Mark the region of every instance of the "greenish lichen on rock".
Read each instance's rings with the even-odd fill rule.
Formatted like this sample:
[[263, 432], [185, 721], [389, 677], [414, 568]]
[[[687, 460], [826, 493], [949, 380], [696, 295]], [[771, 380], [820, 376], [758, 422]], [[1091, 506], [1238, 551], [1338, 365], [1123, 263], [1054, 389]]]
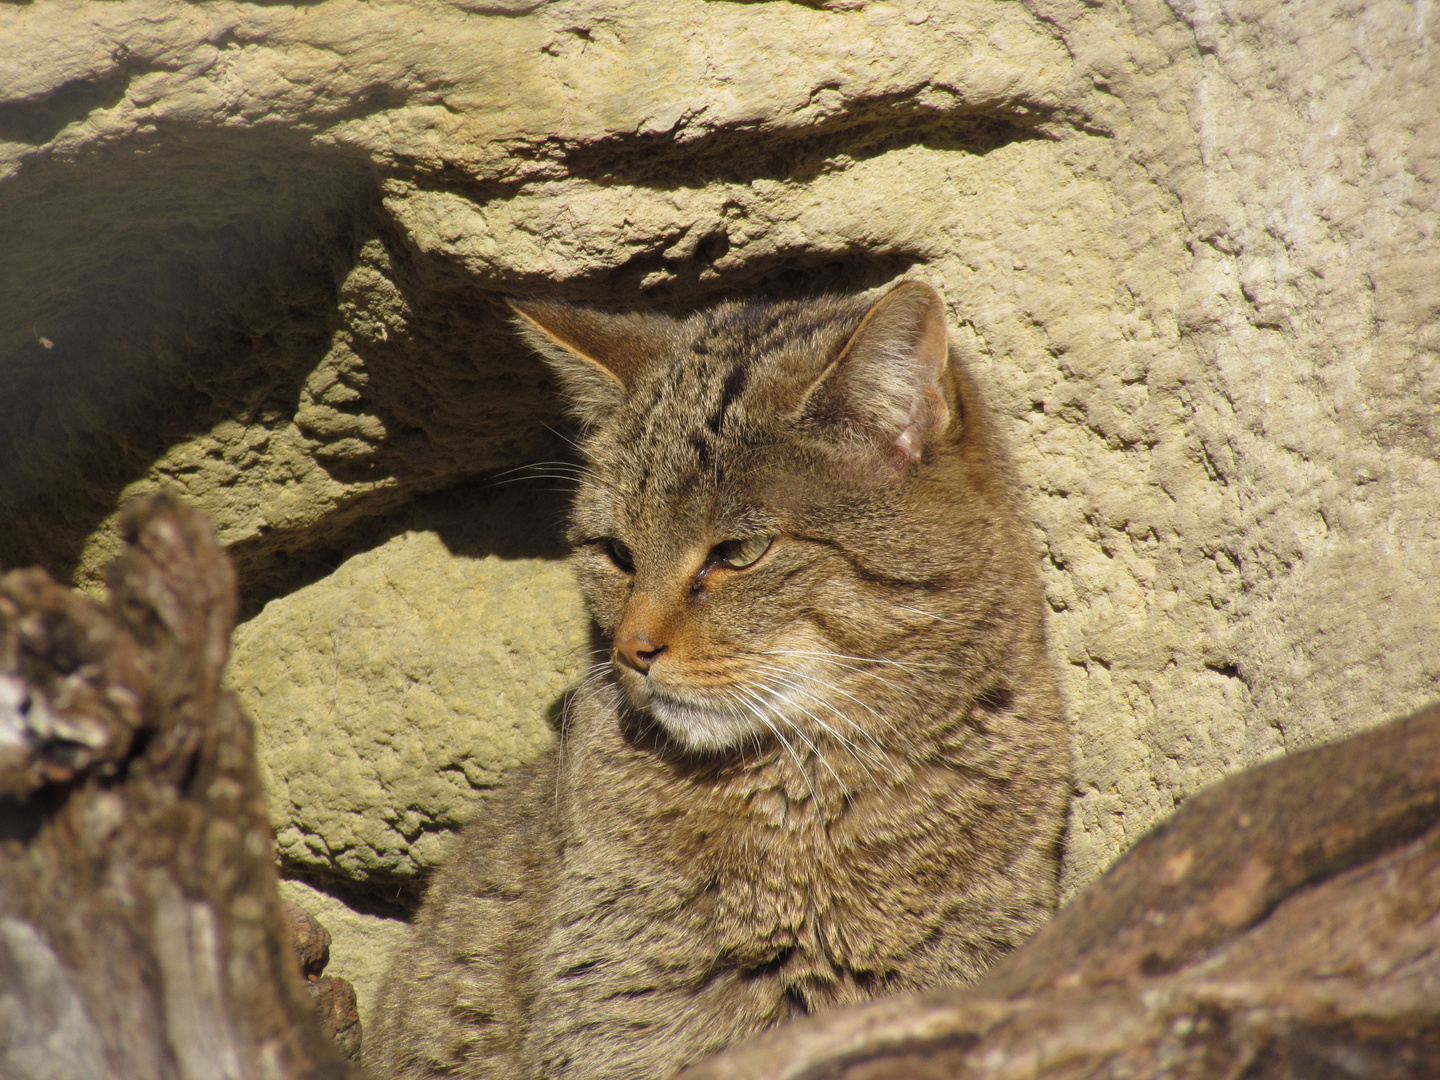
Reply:
[[555, 500], [524, 492], [483, 490], [432, 498], [407, 517], [405, 530], [347, 559], [326, 577], [273, 601], [236, 632], [229, 679], [249, 713], [262, 719], [258, 750], [272, 810], [279, 856], [290, 871], [394, 899], [412, 900], [416, 882], [442, 858], [450, 833], [474, 813], [473, 802], [554, 742], [552, 723], [564, 692], [588, 667], [588, 623], [566, 564], [556, 558]]

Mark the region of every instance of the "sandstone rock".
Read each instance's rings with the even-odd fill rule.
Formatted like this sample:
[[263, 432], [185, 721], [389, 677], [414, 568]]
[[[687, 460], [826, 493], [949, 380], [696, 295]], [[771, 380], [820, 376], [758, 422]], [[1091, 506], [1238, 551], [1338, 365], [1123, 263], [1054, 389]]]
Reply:
[[547, 715], [586, 667], [587, 622], [566, 563], [557, 558], [555, 497], [512, 487], [438, 496], [415, 510], [406, 530], [342, 563], [329, 576], [274, 601], [237, 632], [228, 679], [259, 724], [258, 748], [283, 865], [315, 878], [340, 877], [389, 900], [412, 899], [416, 878], [440, 860], [449, 833], [473, 814], [473, 801], [554, 741]]
[[[418, 495], [566, 453], [553, 388], [510, 333], [497, 294], [528, 290], [608, 303], [689, 306], [726, 291], [871, 287], [908, 271], [946, 293], [957, 334], [1008, 425], [1028, 492], [1076, 735], [1076, 789], [1066, 863], [1067, 888], [1078, 888], [1189, 794], [1226, 773], [1418, 706], [1440, 687], [1440, 280], [1433, 272], [1440, 212], [1440, 10], [1403, 3], [1218, 6], [1196, 0], [989, 4], [936, 1], [628, 5], [595, 0], [333, 0], [307, 5], [44, 0], [0, 7], [0, 442], [0, 564], [33, 562], [91, 583], [116, 539], [110, 520], [124, 495], [170, 485], [212, 515], [240, 570], [246, 612], [273, 607], [242, 634], [241, 654], [285, 653], [296, 687], [267, 659], [246, 693], [290, 761], [270, 759], [285, 857], [350, 880], [401, 881], [434, 859], [463, 799], [539, 746], [539, 726], [485, 734], [497, 681], [429, 687], [417, 654], [455, 652], [483, 617], [422, 610], [389, 647], [377, 552], [329, 595], [319, 580], [379, 527], [409, 560], [429, 542], [398, 533]], [[422, 746], [396, 706], [405, 671], [416, 672], [433, 744]], [[344, 662], [351, 710], [325, 706], [322, 675]], [[563, 611], [575, 604], [556, 576], [538, 589]], [[300, 718], [322, 717], [333, 741], [302, 731]]]

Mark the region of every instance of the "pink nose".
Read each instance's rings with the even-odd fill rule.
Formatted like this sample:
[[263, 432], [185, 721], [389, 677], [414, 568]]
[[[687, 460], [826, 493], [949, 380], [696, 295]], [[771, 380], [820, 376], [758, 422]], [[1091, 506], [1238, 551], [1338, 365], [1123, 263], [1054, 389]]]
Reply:
[[642, 674], [647, 673], [653, 662], [668, 647], [663, 644], [657, 645], [644, 631], [634, 631], [626, 634], [616, 643], [617, 650], [628, 665]]

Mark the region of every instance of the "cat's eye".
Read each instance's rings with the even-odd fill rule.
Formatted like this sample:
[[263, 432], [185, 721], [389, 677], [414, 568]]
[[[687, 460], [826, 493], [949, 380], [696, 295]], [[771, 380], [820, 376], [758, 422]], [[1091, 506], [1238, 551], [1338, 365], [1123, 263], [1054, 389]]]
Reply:
[[626, 545], [617, 538], [605, 538], [602, 542], [605, 552], [615, 566], [626, 573], [634, 573], [633, 555]]
[[759, 535], [749, 537], [727, 540], [716, 546], [713, 552], [720, 562], [731, 569], [743, 569], [755, 563], [765, 554], [774, 540], [773, 536]]

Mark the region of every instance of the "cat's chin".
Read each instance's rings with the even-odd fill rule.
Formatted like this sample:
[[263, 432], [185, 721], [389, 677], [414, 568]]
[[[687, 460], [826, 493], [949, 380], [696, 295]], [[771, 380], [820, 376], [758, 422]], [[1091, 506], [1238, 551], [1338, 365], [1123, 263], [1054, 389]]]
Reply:
[[651, 693], [642, 708], [657, 720], [670, 738], [686, 750], [697, 753], [713, 753], [728, 750], [754, 738], [762, 729], [760, 723], [753, 717], [736, 715], [722, 710], [660, 694]]

